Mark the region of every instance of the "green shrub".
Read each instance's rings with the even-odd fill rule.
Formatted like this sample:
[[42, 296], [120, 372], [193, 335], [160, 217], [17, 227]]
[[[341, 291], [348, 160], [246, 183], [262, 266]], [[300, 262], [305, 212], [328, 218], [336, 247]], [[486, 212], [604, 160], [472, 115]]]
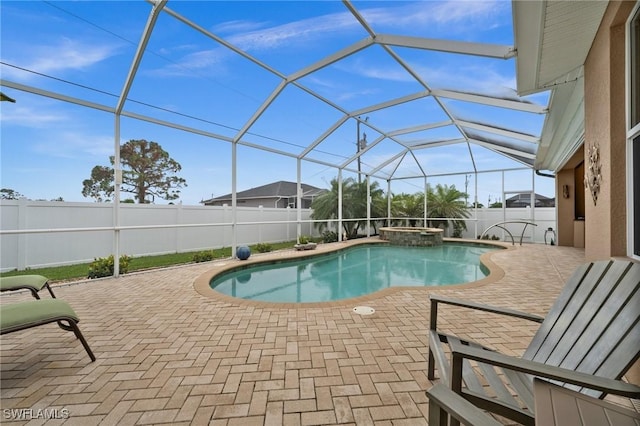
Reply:
[[489, 236], [488, 234], [485, 234], [481, 239], [479, 234], [477, 237], [477, 239], [488, 240], [500, 240], [500, 238], [498, 236], [494, 235]]
[[255, 250], [260, 253], [262, 253], [271, 252], [273, 249], [271, 245], [266, 243], [259, 243], [255, 245]]
[[338, 242], [338, 235], [335, 231], [325, 230], [322, 234], [322, 239], [324, 243]]
[[[92, 279], [96, 278], [112, 276], [114, 272], [114, 256], [111, 255], [105, 258], [95, 258], [93, 262], [89, 266], [88, 278]], [[119, 262], [119, 271], [122, 275], [128, 272], [129, 265], [132, 258], [131, 256], [121, 255]]]
[[308, 236], [304, 235], [300, 235], [298, 239], [300, 245], [301, 244], [306, 244], [310, 242], [311, 242], [311, 238]]
[[192, 260], [197, 263], [203, 262], [210, 261], [214, 259], [214, 252], [212, 251], [202, 251], [200, 252], [194, 253]]

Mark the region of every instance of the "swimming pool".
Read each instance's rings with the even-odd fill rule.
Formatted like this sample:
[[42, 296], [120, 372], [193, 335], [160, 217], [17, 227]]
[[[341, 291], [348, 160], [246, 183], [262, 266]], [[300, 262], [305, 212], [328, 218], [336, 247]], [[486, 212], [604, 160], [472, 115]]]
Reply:
[[209, 282], [210, 287], [225, 295], [245, 299], [272, 302], [321, 302], [341, 300], [370, 294], [386, 288], [398, 286], [438, 286], [463, 283], [479, 280], [486, 277], [486, 269], [481, 265], [480, 255], [500, 248], [484, 245], [447, 243], [437, 247], [411, 247], [382, 244], [359, 245], [331, 253], [300, 259], [253, 265], [246, 268], [234, 269], [214, 277]]

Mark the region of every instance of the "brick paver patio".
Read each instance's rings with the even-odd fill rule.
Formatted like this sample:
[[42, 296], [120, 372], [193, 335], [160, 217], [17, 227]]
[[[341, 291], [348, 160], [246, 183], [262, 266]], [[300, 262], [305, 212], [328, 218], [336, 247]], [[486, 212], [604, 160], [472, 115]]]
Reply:
[[[368, 297], [364, 301], [377, 312], [370, 316], [358, 316], [351, 309], [363, 300], [307, 307], [269, 305], [203, 296], [194, 289], [194, 280], [212, 268], [213, 262], [126, 275], [116, 279], [105, 279], [55, 286], [56, 296], [69, 302], [81, 318], [80, 327], [98, 359], [93, 364], [74, 336], [51, 325], [1, 336], [1, 391], [2, 423], [14, 422], [17, 415], [43, 417], [42, 409], [57, 410], [58, 419], [48, 424], [108, 425], [147, 424], [280, 425], [349, 424], [426, 425], [427, 403], [425, 392], [432, 384], [426, 377], [427, 336], [429, 311], [428, 296], [432, 292], [544, 314], [574, 268], [585, 260], [583, 250], [546, 245], [526, 245], [494, 254], [491, 260], [504, 270], [504, 276], [494, 283], [434, 288], [405, 288]], [[524, 349], [533, 333], [531, 325], [519, 320], [488, 320], [486, 314], [469, 315], [451, 308], [444, 317], [443, 326], [483, 341], [503, 352], [518, 354]], [[31, 299], [27, 293], [4, 294], [2, 304]], [[43, 424], [46, 420], [38, 418], [19, 423]]]

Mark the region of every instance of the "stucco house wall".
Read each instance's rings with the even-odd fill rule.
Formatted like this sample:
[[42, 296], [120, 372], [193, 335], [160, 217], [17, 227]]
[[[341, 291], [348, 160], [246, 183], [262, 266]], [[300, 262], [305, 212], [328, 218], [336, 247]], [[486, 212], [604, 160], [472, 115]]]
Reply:
[[586, 193], [585, 254], [588, 260], [605, 259], [615, 256], [626, 256], [626, 141], [625, 48], [625, 36], [626, 22], [633, 8], [635, 2], [624, 2], [610, 2], [584, 65], [585, 83], [585, 169], [588, 170], [589, 148], [595, 143], [599, 144], [602, 182], [598, 199], [595, 205], [590, 193]]
[[[558, 245], [572, 247], [576, 246], [575, 232], [576, 224], [576, 204], [580, 201], [576, 199], [578, 191], [584, 192], [582, 180], [584, 176], [576, 176], [576, 168], [584, 159], [584, 154], [582, 146], [556, 175], [556, 201], [557, 211]], [[563, 196], [563, 188], [566, 184], [568, 188], [568, 197]]]

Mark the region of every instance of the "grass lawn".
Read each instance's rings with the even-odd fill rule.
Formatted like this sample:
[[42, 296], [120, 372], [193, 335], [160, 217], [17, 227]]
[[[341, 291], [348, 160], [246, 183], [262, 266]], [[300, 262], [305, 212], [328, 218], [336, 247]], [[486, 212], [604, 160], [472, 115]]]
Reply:
[[[46, 276], [52, 281], [61, 281], [82, 279], [87, 277], [90, 263], [82, 263], [73, 265], [32, 269], [20, 271], [11, 271], [0, 273], [0, 277], [34, 274]], [[165, 267], [184, 264], [193, 263], [194, 255], [205, 253], [202, 251], [177, 253], [153, 256], [149, 256], [133, 257], [129, 265], [129, 272], [138, 271], [148, 269]], [[207, 253], [211, 253], [214, 259], [231, 257], [231, 248], [222, 248], [206, 251]], [[292, 248], [296, 241], [290, 241], [279, 243], [270, 243], [272, 251]], [[258, 253], [255, 244], [251, 246], [252, 253]]]

